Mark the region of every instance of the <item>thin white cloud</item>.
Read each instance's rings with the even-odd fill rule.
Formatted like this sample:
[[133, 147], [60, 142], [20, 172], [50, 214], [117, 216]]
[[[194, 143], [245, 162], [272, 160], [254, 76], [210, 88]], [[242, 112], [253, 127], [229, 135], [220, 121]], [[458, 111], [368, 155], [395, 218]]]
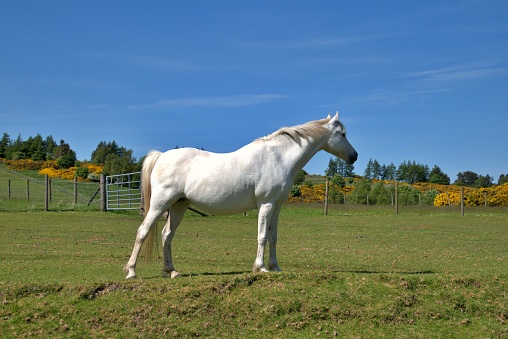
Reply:
[[161, 57], [149, 55], [129, 54], [102, 52], [87, 52], [86, 54], [90, 57], [100, 60], [109, 62], [133, 65], [141, 67], [161, 70], [166, 71], [181, 71], [196, 70], [198, 67], [186, 61], [178, 59]]
[[395, 34], [386, 34], [358, 36], [344, 37], [320, 38], [310, 39], [303, 39], [299, 41], [273, 42], [246, 42], [239, 44], [239, 47], [259, 49], [306, 49], [325, 48], [343, 46], [361, 42], [386, 38], [390, 38], [403, 35], [402, 33], [397, 33]]
[[458, 65], [415, 72], [405, 74], [401, 77], [404, 81], [394, 86], [387, 88], [380, 88], [358, 96], [349, 98], [349, 101], [355, 103], [360, 102], [383, 106], [396, 106], [410, 102], [415, 103], [430, 97], [435, 94], [453, 91], [458, 84], [469, 81], [508, 76], [508, 67], [496, 67], [493, 63], [487, 62], [475, 63]]
[[429, 89], [405, 88], [403, 89], [380, 89], [355, 97], [349, 98], [348, 101], [354, 103], [361, 103], [363, 104], [368, 103], [376, 105], [391, 107], [391, 106], [395, 106], [409, 102], [415, 102], [415, 100], [425, 98], [437, 93], [441, 93], [449, 90], [443, 88]]
[[504, 77], [508, 75], [508, 67], [493, 67], [484, 63], [482, 64], [471, 64], [455, 66], [410, 73], [403, 76], [417, 79], [417, 81], [428, 83], [442, 83], [460, 81], [472, 79], [478, 79], [498, 77]]
[[161, 100], [157, 101], [153, 103], [144, 105], [130, 106], [129, 109], [138, 109], [164, 107], [168, 108], [175, 107], [200, 107], [204, 106], [225, 107], [235, 107], [250, 106], [269, 102], [286, 98], [285, 96], [276, 94], [258, 94], [254, 95], [240, 95], [199, 97]]

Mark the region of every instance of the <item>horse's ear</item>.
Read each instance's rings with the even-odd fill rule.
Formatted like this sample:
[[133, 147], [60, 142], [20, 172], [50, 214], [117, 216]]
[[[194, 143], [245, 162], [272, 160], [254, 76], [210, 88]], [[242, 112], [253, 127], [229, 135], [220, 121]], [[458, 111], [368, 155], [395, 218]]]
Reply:
[[327, 117], [327, 119], [331, 119], [331, 114], [329, 113]]
[[339, 121], [338, 116], [338, 110], [333, 118], [331, 118], [331, 120], [329, 122], [330, 125], [337, 125]]

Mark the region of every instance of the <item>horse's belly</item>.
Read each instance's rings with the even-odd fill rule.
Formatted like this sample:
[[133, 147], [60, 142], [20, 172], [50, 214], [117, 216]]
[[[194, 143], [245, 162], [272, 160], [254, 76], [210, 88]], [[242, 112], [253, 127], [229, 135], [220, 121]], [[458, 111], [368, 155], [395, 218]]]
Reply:
[[194, 205], [200, 209], [208, 213], [216, 215], [227, 215], [240, 213], [257, 208], [255, 199], [249, 197], [235, 196], [230, 195], [226, 197], [221, 197], [219, 193], [218, 195], [213, 196], [187, 197], [188, 200]]

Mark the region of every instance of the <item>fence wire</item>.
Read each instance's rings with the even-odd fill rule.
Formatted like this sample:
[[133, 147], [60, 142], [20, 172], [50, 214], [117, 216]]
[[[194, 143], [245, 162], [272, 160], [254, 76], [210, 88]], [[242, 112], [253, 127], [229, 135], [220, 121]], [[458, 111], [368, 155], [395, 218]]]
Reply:
[[[100, 195], [98, 194], [100, 185], [96, 182], [75, 182], [55, 179], [49, 181], [49, 207], [67, 208], [85, 206], [93, 208], [100, 208]], [[26, 202], [31, 209], [39, 209], [38, 206], [43, 207], [45, 199], [45, 181], [34, 179], [22, 179], [13, 178], [0, 180], [0, 203], [6, 207], [13, 205], [11, 204]]]

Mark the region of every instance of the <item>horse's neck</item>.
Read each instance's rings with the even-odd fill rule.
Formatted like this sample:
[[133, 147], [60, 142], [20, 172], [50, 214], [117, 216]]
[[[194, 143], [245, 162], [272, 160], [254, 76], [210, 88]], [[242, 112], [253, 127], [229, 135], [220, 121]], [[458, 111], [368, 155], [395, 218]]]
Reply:
[[309, 140], [303, 139], [301, 140], [300, 144], [292, 140], [287, 139], [285, 140], [277, 140], [283, 144], [273, 148], [278, 150], [276, 151], [281, 153], [279, 158], [290, 171], [296, 173], [306, 165], [310, 160], [318, 151], [322, 150], [325, 142], [323, 137], [323, 139], [313, 139]]

